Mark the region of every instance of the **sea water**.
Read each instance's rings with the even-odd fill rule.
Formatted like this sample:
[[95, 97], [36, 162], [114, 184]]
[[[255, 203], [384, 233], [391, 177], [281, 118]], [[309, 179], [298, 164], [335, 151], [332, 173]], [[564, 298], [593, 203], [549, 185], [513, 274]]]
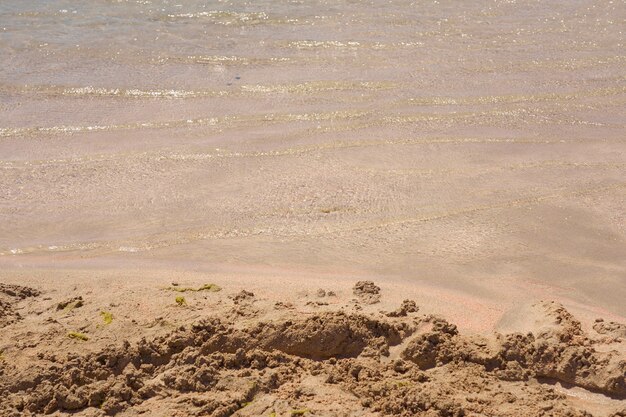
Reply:
[[98, 0], [1, 0], [0, 13], [0, 258], [21, 264], [36, 256], [56, 260], [115, 257], [123, 261], [136, 258], [184, 260], [192, 265], [215, 262], [344, 268], [434, 277], [480, 277], [512, 274], [531, 277], [571, 277], [590, 294], [603, 284], [585, 278], [600, 275], [609, 282], [623, 274], [626, 98], [625, 6], [623, 1], [575, 0], [302, 1]]

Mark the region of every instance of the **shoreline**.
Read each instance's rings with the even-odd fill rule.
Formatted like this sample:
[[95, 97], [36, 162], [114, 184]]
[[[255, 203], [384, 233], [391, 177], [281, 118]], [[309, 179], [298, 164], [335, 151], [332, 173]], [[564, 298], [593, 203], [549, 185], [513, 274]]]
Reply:
[[[313, 293], [320, 288], [330, 287], [349, 296], [353, 282], [367, 280], [374, 281], [386, 291], [382, 302], [384, 307], [389, 308], [400, 303], [406, 298], [412, 298], [429, 313], [440, 314], [451, 320], [464, 332], [483, 333], [497, 331], [499, 322], [507, 313], [519, 307], [545, 300], [557, 301], [573, 312], [584, 322], [592, 322], [597, 316], [616, 321], [626, 322], [626, 314], [594, 302], [585, 303], [580, 298], [580, 292], [544, 282], [540, 282], [512, 277], [500, 277], [494, 286], [493, 279], [475, 282], [465, 281], [442, 281], [404, 277], [396, 274], [385, 275], [358, 270], [331, 271], [327, 268], [313, 267], [305, 268], [295, 265], [272, 266], [268, 265], [195, 264], [193, 269], [185, 262], [162, 262], [151, 268], [151, 260], [124, 261], [124, 267], [115, 266], [121, 260], [100, 258], [90, 262], [83, 259], [56, 261], [18, 263], [6, 262], [0, 274], [0, 282], [46, 288], [69, 288], [88, 284], [92, 291], [104, 282], [115, 282], [118, 286], [134, 281], [139, 288], [146, 283], [152, 289], [168, 285], [170, 281], [186, 282], [198, 286], [208, 281], [233, 290], [251, 289], [268, 297], [283, 297], [295, 301], [304, 294]], [[56, 280], [54, 285], [48, 280]]]

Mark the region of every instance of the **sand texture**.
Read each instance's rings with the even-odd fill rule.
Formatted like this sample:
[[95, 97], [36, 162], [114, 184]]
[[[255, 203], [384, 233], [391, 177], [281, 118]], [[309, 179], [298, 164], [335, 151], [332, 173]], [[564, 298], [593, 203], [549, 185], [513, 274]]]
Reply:
[[[414, 301], [408, 300], [387, 311], [384, 291], [373, 282], [360, 281], [350, 290], [325, 288], [278, 300], [258, 295], [253, 291], [225, 288], [219, 286], [162, 282], [160, 286], [146, 289], [143, 297], [130, 293], [123, 287], [100, 296], [95, 286], [80, 296], [64, 299], [68, 291], [41, 290], [15, 285], [1, 285], [3, 316], [0, 345], [4, 348], [0, 362], [0, 412], [2, 416], [57, 415], [100, 416], [108, 415], [203, 416], [563, 416], [623, 416], [626, 409], [626, 348], [622, 324], [599, 319], [583, 324], [560, 304], [552, 301], [539, 302], [507, 317], [505, 325], [518, 331], [475, 334], [460, 332], [456, 325], [437, 315], [422, 313]], [[164, 314], [158, 318], [144, 308]], [[377, 302], [366, 296], [377, 296]]]

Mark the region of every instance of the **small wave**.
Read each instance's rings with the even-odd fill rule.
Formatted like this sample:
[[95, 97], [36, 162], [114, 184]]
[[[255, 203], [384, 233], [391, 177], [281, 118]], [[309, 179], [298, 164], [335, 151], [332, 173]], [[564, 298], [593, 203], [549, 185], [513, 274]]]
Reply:
[[501, 95], [462, 97], [447, 97], [443, 96], [431, 97], [409, 98], [408, 102], [412, 104], [425, 106], [448, 105], [504, 104], [529, 103], [537, 103], [557, 101], [571, 101], [582, 98], [591, 97], [605, 97], [619, 95], [626, 93], [626, 87], [613, 87], [607, 88], [566, 93], [545, 93], [529, 94], [525, 95], [521, 94]]
[[293, 41], [286, 44], [286, 48], [304, 49], [331, 49], [335, 48], [340, 49], [357, 49], [382, 50], [393, 49], [414, 48], [423, 47], [426, 43], [419, 41], [402, 41], [386, 43], [380, 42], [343, 41], [331, 40], [326, 41], [306, 40], [301, 40], [297, 41]]
[[161, 122], [142, 122], [123, 124], [78, 126], [71, 126], [67, 125], [44, 127], [32, 127], [0, 128], [0, 137], [17, 137], [35, 134], [66, 134], [141, 129], [157, 129], [191, 127], [216, 127], [223, 128], [258, 123], [277, 122], [316, 121], [327, 121], [351, 119], [363, 117], [370, 113], [361, 111], [335, 111], [331, 112], [293, 113], [274, 113], [258, 115], [242, 115], [188, 119], [183, 119]]
[[264, 12], [246, 12], [220, 11], [214, 10], [212, 11], [208, 11], [187, 13], [169, 14], [166, 16], [170, 19], [209, 19], [215, 23], [224, 25], [260, 23], [269, 19], [269, 16]]
[[122, 246], [118, 248], [119, 253], [120, 252], [128, 252], [133, 253], [141, 251], [141, 249], [136, 247]]
[[0, 91], [5, 91], [13, 94], [36, 93], [53, 96], [84, 97], [149, 98], [174, 99], [223, 97], [228, 96], [277, 93], [292, 94], [308, 94], [317, 92], [336, 91], [354, 91], [390, 89], [396, 87], [397, 83], [386, 81], [373, 82], [334, 81], [316, 81], [288, 84], [269, 84], [243, 85], [237, 89], [229, 91], [223, 90], [196, 90], [174, 89], [156, 89], [152, 90], [133, 88], [112, 88], [88, 86], [74, 87], [69, 87], [50, 85], [28, 85], [22, 86], [0, 85]]
[[304, 94], [326, 91], [344, 91], [348, 90], [353, 91], [390, 89], [395, 87], [397, 83], [389, 82], [362, 82], [340, 81], [316, 81], [294, 84], [255, 85], [245, 85], [241, 87], [241, 91], [249, 93], [306, 93]]
[[301, 41], [294, 41], [287, 44], [288, 47], [300, 49], [327, 48], [355, 48], [361, 46], [361, 43], [356, 41], [323, 41], [303, 40]]

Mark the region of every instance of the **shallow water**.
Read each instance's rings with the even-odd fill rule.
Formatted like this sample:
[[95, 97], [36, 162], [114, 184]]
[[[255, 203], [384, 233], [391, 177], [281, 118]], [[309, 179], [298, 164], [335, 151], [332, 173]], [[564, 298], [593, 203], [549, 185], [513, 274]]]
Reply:
[[118, 266], [136, 259], [168, 260], [198, 267], [214, 263], [279, 265], [400, 275], [409, 279], [439, 282], [483, 294], [501, 277], [517, 277], [541, 293], [552, 291], [623, 314], [626, 291], [625, 167], [626, 83], [626, 7], [623, 1], [156, 1], [45, 1], [3, 0], [0, 6], [0, 259], [25, 266], [32, 260], [118, 259]]

